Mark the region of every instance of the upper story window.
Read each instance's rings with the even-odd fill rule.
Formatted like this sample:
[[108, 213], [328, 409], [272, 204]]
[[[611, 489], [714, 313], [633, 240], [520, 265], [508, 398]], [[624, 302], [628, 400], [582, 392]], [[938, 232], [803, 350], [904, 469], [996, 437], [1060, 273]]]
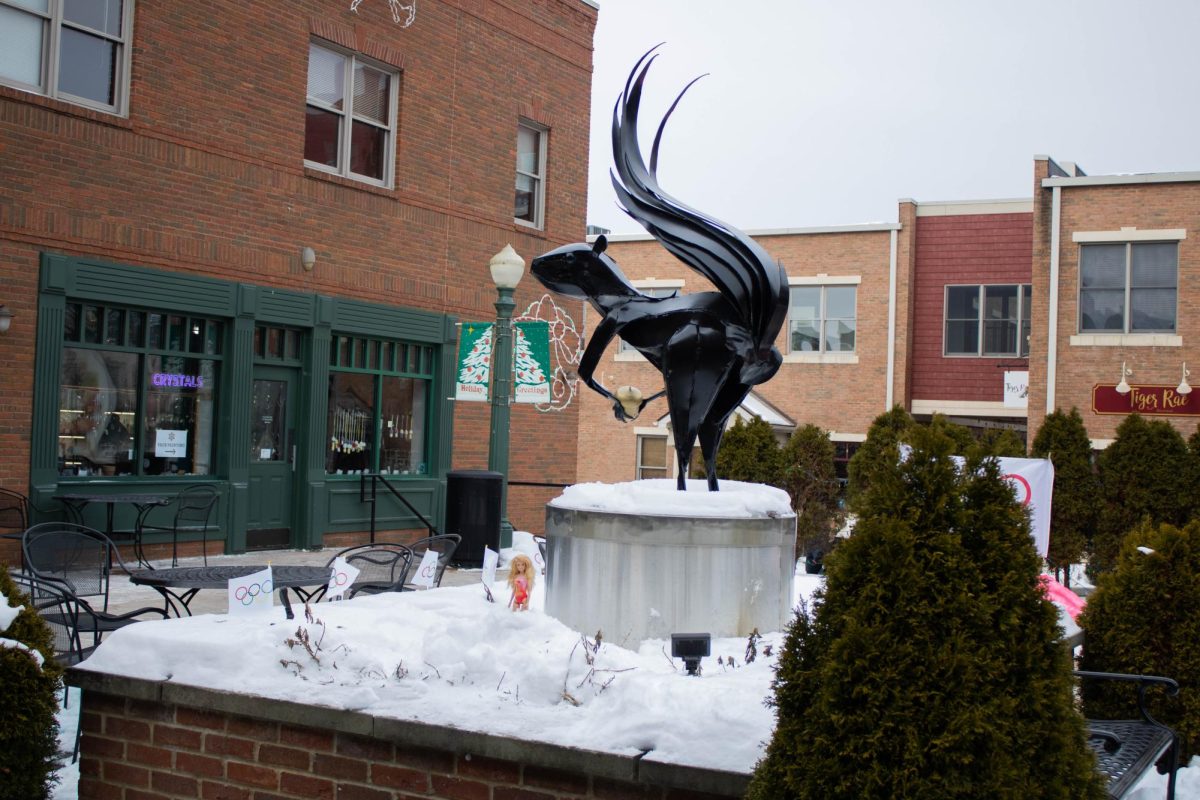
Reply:
[[527, 121], [521, 121], [518, 126], [514, 219], [518, 222], [541, 229], [544, 225], [546, 141], [549, 132], [543, 127]]
[[1031, 285], [979, 285], [947, 286], [945, 298], [944, 354], [948, 356], [969, 356], [1028, 357], [1029, 351], [1031, 296]]
[[789, 344], [790, 352], [854, 353], [856, 344], [856, 285], [790, 285]]
[[1178, 245], [1174, 242], [1126, 242], [1080, 245], [1080, 262], [1079, 333], [1173, 333], [1177, 329]]
[[398, 74], [364, 60], [359, 56], [310, 42], [304, 156], [306, 165], [328, 172], [385, 186], [391, 186], [394, 166], [396, 111], [398, 92]]
[[119, 114], [125, 114], [128, 93], [129, 43], [133, 14], [133, 0], [0, 0], [0, 83], [94, 109]]

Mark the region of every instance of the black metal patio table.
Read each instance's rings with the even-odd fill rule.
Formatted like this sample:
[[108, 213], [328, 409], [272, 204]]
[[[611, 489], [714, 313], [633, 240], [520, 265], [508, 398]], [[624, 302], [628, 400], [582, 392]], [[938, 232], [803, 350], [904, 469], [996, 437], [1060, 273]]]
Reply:
[[77, 517], [81, 520], [83, 509], [88, 505], [94, 503], [106, 505], [106, 535], [112, 540], [114, 535], [114, 506], [118, 504], [130, 504], [137, 510], [137, 519], [133, 533], [133, 543], [135, 556], [140, 565], [151, 568], [142, 550], [141, 533], [144, 517], [154, 508], [168, 504], [175, 499], [175, 495], [138, 493], [112, 494], [85, 492], [73, 492], [53, 495], [54, 499], [58, 500], [69, 506]]
[[[267, 569], [268, 564], [255, 565], [181, 567], [135, 571], [130, 574], [131, 583], [152, 587], [164, 597], [168, 611], [177, 617], [192, 615], [188, 605], [201, 589], [226, 590], [230, 580]], [[294, 618], [287, 590], [293, 590], [301, 601], [306, 602], [328, 585], [331, 572], [328, 566], [271, 565], [273, 587], [277, 589], [288, 619]]]

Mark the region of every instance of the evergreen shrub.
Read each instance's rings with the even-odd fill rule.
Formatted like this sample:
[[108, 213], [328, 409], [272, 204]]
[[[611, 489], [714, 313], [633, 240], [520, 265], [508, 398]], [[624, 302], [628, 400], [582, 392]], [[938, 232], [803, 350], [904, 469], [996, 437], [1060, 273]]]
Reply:
[[1193, 482], [1192, 458], [1183, 436], [1164, 420], [1149, 421], [1135, 413], [1125, 418], [1118, 427], [1114, 442], [1100, 454], [1099, 465], [1104, 510], [1101, 514], [1089, 564], [1099, 573], [1113, 567], [1125, 535], [1145, 519], [1155, 524], [1166, 523], [1178, 526], [1188, 521], [1196, 501], [1196, 488]]
[[[1164, 676], [1177, 680], [1181, 691], [1174, 699], [1153, 691], [1146, 696], [1152, 715], [1181, 734], [1181, 764], [1200, 751], [1200, 521], [1193, 521], [1181, 529], [1167, 524], [1139, 526], [1125, 538], [1114, 571], [1101, 575], [1078, 621], [1084, 632], [1083, 669]], [[1124, 685], [1089, 680], [1083, 684], [1085, 715], [1097, 719], [1137, 719], [1136, 692]], [[1144, 553], [1139, 546], [1154, 552]]]
[[847, 503], [854, 512], [857, 499], [869, 489], [875, 472], [879, 470], [889, 470], [899, 457], [899, 445], [905, 438], [906, 432], [917, 424], [902, 406], [896, 405], [892, 409], [876, 418], [870, 427], [866, 438], [849, 461], [848, 470]]
[[992, 458], [958, 469], [950, 457], [956, 443], [942, 432], [915, 426], [904, 433], [913, 451], [900, 463], [893, 446], [878, 448], [879, 461], [858, 466], [871, 480], [857, 497], [855, 531], [826, 561], [826, 583], [810, 610], [802, 609], [789, 628], [772, 690], [778, 725], [746, 795], [752, 800], [877, 800], [961, 798], [1063, 799], [1104, 797], [1104, 782], [1087, 747], [1084, 720], [1075, 705], [1070, 658], [1053, 608], [1037, 583], [1040, 563], [1030, 535], [1028, 518]]
[[1048, 458], [1053, 464], [1055, 473], [1048, 554], [1047, 559], [1051, 568], [1069, 578], [1068, 569], [1070, 564], [1082, 561], [1094, 535], [1100, 511], [1100, 482], [1093, 465], [1090, 439], [1078, 409], [1074, 408], [1065, 413], [1060, 409], [1046, 416], [1034, 439], [1031, 449], [1033, 457]]
[[784, 486], [782, 453], [771, 425], [758, 417], [753, 417], [747, 422], [739, 417], [723, 436], [717, 456], [717, 475], [722, 479], [765, 484], [780, 488]]
[[11, 607], [24, 606], [7, 630], [0, 633], [0, 637], [18, 641], [38, 651], [44, 662], [40, 666], [27, 650], [0, 646], [0, 709], [4, 710], [4, 721], [0, 728], [0, 800], [43, 800], [49, 797], [55, 778], [58, 731], [56, 715], [58, 708], [57, 697], [62, 671], [53, 657], [53, 636], [47, 625], [33, 610], [28, 597], [20, 593], [4, 565], [0, 565], [0, 590]]
[[782, 451], [784, 488], [788, 493], [797, 516], [797, 536], [796, 555], [801, 556], [813, 550], [827, 555], [832, 548], [835, 536], [844, 521], [845, 514], [840, 505], [841, 492], [836, 473], [835, 448], [827, 432], [810, 423], [797, 428], [789, 438]]

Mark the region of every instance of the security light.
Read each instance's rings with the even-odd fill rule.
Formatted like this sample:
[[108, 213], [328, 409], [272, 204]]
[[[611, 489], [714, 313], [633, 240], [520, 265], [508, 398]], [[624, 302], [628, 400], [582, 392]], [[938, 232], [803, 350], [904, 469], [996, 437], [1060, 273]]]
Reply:
[[711, 655], [711, 635], [707, 633], [687, 633], [685, 634], [671, 634], [672, 658], [681, 658], [684, 662], [688, 675], [698, 675], [701, 658]]

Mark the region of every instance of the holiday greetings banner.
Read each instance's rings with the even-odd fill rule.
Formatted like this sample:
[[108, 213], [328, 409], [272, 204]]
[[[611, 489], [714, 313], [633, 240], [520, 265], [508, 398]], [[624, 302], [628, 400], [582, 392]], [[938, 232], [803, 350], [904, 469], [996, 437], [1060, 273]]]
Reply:
[[[513, 373], [515, 403], [549, 403], [551, 399], [550, 386], [549, 323], [544, 321], [522, 321], [514, 324]], [[487, 401], [492, 362], [494, 325], [490, 323], [463, 323], [461, 327], [455, 400]]]
[[459, 362], [455, 396], [455, 400], [480, 401], [487, 401], [493, 338], [491, 323], [463, 323], [460, 329]]
[[515, 403], [549, 403], [551, 398], [550, 389], [549, 323], [545, 321], [524, 321], [515, 323], [514, 375]]

